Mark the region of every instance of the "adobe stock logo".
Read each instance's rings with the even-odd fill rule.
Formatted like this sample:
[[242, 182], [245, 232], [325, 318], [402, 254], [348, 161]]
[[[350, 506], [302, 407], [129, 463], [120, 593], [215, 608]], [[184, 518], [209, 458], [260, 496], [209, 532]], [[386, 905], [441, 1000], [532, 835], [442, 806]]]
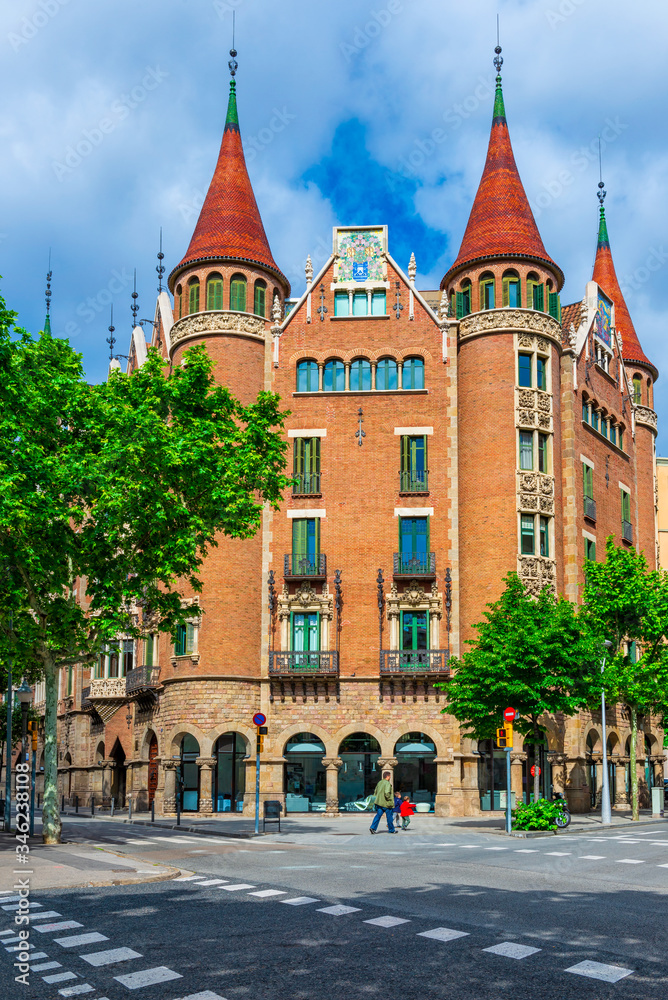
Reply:
[[9, 32], [7, 38], [12, 48], [16, 52], [34, 38], [39, 32], [44, 27], [59, 13], [62, 7], [68, 4], [71, 0], [38, 0], [37, 9], [32, 15], [23, 18], [18, 32]]

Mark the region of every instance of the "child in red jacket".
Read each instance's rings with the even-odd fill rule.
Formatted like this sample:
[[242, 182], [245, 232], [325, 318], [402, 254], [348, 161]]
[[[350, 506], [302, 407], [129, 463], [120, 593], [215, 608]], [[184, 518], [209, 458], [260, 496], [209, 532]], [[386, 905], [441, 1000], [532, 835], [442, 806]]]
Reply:
[[402, 829], [405, 830], [410, 826], [410, 817], [415, 813], [414, 805], [410, 803], [408, 795], [404, 795], [400, 807], [400, 813], [402, 820]]

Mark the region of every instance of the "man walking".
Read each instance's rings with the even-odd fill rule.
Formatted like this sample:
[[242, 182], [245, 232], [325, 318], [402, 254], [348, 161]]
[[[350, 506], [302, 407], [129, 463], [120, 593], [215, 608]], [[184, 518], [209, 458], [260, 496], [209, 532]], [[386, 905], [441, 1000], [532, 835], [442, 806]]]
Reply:
[[389, 833], [393, 834], [397, 832], [394, 828], [393, 821], [394, 796], [392, 786], [390, 780], [391, 776], [391, 772], [384, 772], [381, 780], [377, 783], [374, 795], [374, 799], [376, 810], [376, 814], [370, 828], [372, 834], [376, 833], [381, 818], [383, 813], [386, 815]]

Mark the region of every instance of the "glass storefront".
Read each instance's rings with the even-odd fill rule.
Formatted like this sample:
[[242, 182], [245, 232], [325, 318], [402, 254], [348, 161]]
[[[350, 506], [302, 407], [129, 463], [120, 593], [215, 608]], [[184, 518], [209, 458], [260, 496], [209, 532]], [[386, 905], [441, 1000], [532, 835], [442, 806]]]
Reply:
[[377, 763], [381, 749], [379, 744], [375, 738], [360, 731], [348, 737], [340, 744], [338, 757], [343, 761], [339, 771], [338, 782], [339, 808], [346, 809], [349, 804], [361, 803], [373, 794], [375, 787], [381, 776]]
[[214, 754], [216, 761], [213, 789], [213, 808], [215, 812], [240, 812], [243, 808], [243, 801], [245, 790], [245, 767], [244, 760], [248, 755], [248, 751], [244, 737], [240, 733], [228, 732], [219, 737], [214, 748]]
[[413, 803], [428, 803], [433, 810], [436, 791], [436, 747], [429, 737], [419, 732], [410, 732], [402, 736], [395, 745], [394, 754], [397, 759], [397, 765], [394, 770], [394, 787], [397, 794], [408, 794]]
[[286, 812], [324, 811], [326, 804], [326, 771], [322, 761], [325, 751], [324, 745], [319, 738], [307, 731], [295, 735], [287, 742], [284, 753], [286, 759], [285, 777]]
[[478, 741], [478, 784], [480, 796], [480, 808], [484, 811], [500, 810], [505, 808], [506, 784], [506, 756], [504, 751], [497, 749], [494, 740], [488, 739]]
[[200, 754], [199, 742], [192, 736], [186, 733], [181, 744], [180, 774], [181, 806], [182, 811], [198, 811], [199, 805], [199, 767], [196, 761]]

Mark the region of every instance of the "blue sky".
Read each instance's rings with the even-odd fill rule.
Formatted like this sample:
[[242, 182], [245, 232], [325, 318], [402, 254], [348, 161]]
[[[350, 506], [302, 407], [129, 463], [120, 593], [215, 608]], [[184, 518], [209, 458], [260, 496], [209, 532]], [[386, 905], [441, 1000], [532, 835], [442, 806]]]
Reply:
[[[152, 318], [157, 282], [155, 271], [159, 226], [163, 226], [167, 270], [178, 262], [187, 246], [217, 155], [226, 109], [232, 12], [237, 14], [239, 110], [249, 169], [275, 258], [300, 294], [307, 252], [318, 265], [329, 251], [333, 224], [388, 223], [391, 252], [404, 268], [415, 251], [420, 288], [435, 288], [456, 254], [483, 166], [491, 118], [496, 12], [501, 12], [504, 94], [516, 159], [547, 249], [567, 275], [562, 301], [581, 299], [592, 268], [597, 227], [598, 135], [602, 134], [607, 216], [614, 259], [645, 352], [664, 372], [656, 393], [660, 421], [668, 427], [668, 346], [666, 340], [668, 285], [668, 150], [666, 135], [668, 12], [664, 0], [648, 0], [634, 7], [616, 0], [475, 0], [466, 4], [431, 0], [378, 0], [376, 4], [250, 0], [12, 0], [0, 12], [0, 85], [5, 96], [0, 112], [2, 214], [0, 218], [0, 270], [3, 294], [29, 330], [42, 327], [48, 250], [53, 249], [53, 328], [82, 352], [90, 380], [106, 377], [108, 309], [113, 302], [120, 351], [129, 343], [132, 270], [137, 267], [141, 318]], [[659, 453], [668, 453], [667, 429], [659, 437]]]

